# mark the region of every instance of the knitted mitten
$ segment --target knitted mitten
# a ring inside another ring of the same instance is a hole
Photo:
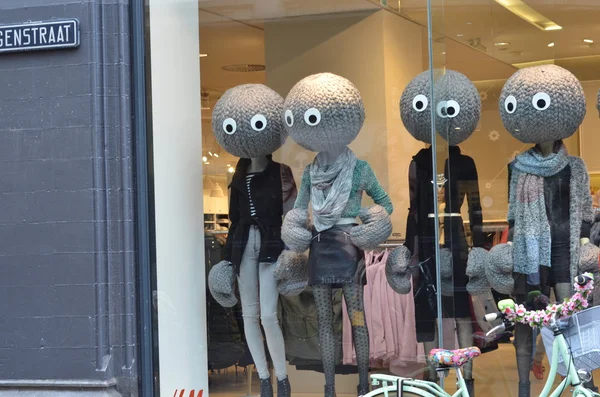
[[[409,269],[409,265],[411,258],[411,254],[406,246],[401,246],[394,249],[389,255],[386,264],[385,272],[388,283],[395,292],[401,294],[408,294],[411,290],[411,273]]]
[[[512,244],[499,244],[493,247],[489,252],[489,265],[486,269],[486,276],[491,287],[498,292],[504,294],[510,294],[514,291],[513,266],[513,249]]]
[[[278,289],[279,293],[285,296],[295,296],[300,294],[306,286],[308,281],[308,256],[302,253],[298,253],[288,250],[284,250],[280,255],[276,263],[275,262],[274,276],[278,283]]]
[[[283,241],[292,251],[299,252],[304,252],[309,248],[312,238],[311,228],[310,224],[308,210],[297,208],[288,212],[285,217],[282,226],[281,237]]]
[[[599,262],[600,248],[596,246],[589,242],[587,242],[580,247],[579,268],[580,272],[591,272],[595,274],[599,271]]]
[[[486,277],[486,270],[489,266],[489,252],[482,248],[477,247],[472,249],[469,253],[466,271],[466,275],[470,278],[466,287],[468,292],[472,295],[479,295],[487,293],[489,291],[490,287],[489,283]]]
[[[208,284],[209,290],[214,299],[223,307],[232,307],[236,305],[238,301],[235,295],[235,281],[236,277],[233,265],[227,261],[222,261],[211,268],[208,278]]]
[[[382,206],[375,205],[370,207],[361,209],[359,216],[363,223],[352,228],[350,232],[351,239],[354,245],[364,250],[372,249],[383,243],[388,239],[392,232],[392,225],[390,216]]]

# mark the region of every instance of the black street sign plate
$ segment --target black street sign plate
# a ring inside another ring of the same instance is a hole
[[[51,21],[31,22],[19,24],[0,25],[0,53],[41,50],[52,50],[78,47],[80,43],[79,21],[75,19],[64,19]]]

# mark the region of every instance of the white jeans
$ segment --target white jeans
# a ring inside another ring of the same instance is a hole
[[[277,283],[273,275],[274,263],[258,263],[261,241],[260,230],[253,225],[250,229],[249,237],[242,258],[238,283],[242,307],[242,313],[244,321],[244,330],[248,346],[260,378],[266,380],[269,376],[268,367],[262,334],[258,318],[263,326],[267,344],[274,367],[276,377],[280,380],[286,379],[287,373],[284,339],[278,320],[277,313],[278,296]]]

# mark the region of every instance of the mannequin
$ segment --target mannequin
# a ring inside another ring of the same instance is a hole
[[[308,260],[308,284],[312,286],[318,317],[319,339],[325,379],[325,397],[335,397],[335,361],[332,298],[332,288],[342,288],[352,324],[352,333],[356,351],[359,376],[358,395],[363,395],[369,392],[369,337],[364,315],[363,292],[365,279],[362,275],[363,250],[377,246],[388,238],[392,231],[389,215],[393,210],[391,201],[380,185],[368,163],[357,159],[354,154],[347,146],[356,138],[364,122],[364,107],[360,94],[350,81],[329,73],[322,73],[307,77],[296,84],[286,98],[284,118],[287,130],[292,139],[303,148],[318,153],[312,164],[306,167],[294,209],[286,215],[281,236],[289,248],[297,252],[303,252],[310,248]],[[361,209],[362,192],[367,193],[377,204],[373,207]],[[314,226],[310,226],[308,219],[309,204],[312,210]],[[356,225],[357,216],[362,220],[362,224]]]
[[[572,73],[554,64],[520,69],[506,83],[500,96],[499,109],[504,127],[520,142],[536,145],[518,156],[509,166],[509,243],[496,246],[490,251],[490,270],[487,274],[491,286],[498,291],[512,293],[517,302],[525,302],[528,291],[539,290],[548,295],[552,288],[558,301],[570,296],[572,280],[576,275],[589,269],[598,270],[598,248],[589,243],[590,228],[593,217],[589,178],[584,162],[578,157],[568,155],[562,140],[574,134],[582,122],[586,112],[585,96],[580,83]],[[534,338],[530,326],[517,324],[515,328],[515,343],[519,384],[519,397],[527,397],[531,394],[529,376]]]
[[[283,98],[266,86],[253,84],[238,86],[229,90],[223,95],[214,108],[212,121],[213,131],[220,146],[229,153],[240,158],[230,185],[231,190],[229,215],[231,222],[226,244],[226,260],[213,267],[209,275],[209,287],[216,300],[223,305],[235,304],[234,285],[237,278],[242,307],[245,336],[260,379],[261,397],[272,397],[273,393],[259,320],[262,325],[277,379],[277,397],[290,397],[291,391],[287,375],[284,340],[277,316],[278,290],[274,274],[274,263],[284,248],[280,235],[283,216],[296,198],[296,188],[289,166],[273,162],[271,154],[282,146],[287,136],[281,118]]]
[[[435,244],[440,244],[440,259],[442,306],[444,317],[455,318],[460,349],[473,346],[473,326],[470,311],[470,297],[466,287],[469,280],[466,274],[467,261],[469,250],[460,213],[463,200],[467,199],[470,224],[475,248],[483,245],[482,212],[479,197],[477,170],[472,158],[462,154],[458,146],[472,134],[480,118],[481,105],[478,92],[470,80],[458,72],[447,70],[436,83],[436,105],[430,99],[430,71],[425,71],[413,79],[404,90],[400,102],[401,118],[407,130],[414,138],[427,144],[431,144],[431,110],[435,112],[437,133],[450,144],[444,174],[435,176],[432,170],[432,148],[428,147],[420,151],[414,156],[409,169],[410,207],[408,216],[405,248],[422,263],[431,277],[431,282],[435,287]],[[427,352],[437,346],[436,318],[435,291],[428,289],[424,273],[416,272],[414,281],[417,333],[417,340],[423,343]],[[438,199],[433,195],[431,183],[436,183],[439,191],[443,191],[443,207],[440,211],[442,228],[440,232],[441,242],[434,241],[435,231],[439,224],[434,215],[434,207]],[[472,362],[464,365],[464,375],[470,395],[474,396],[474,386],[472,376]],[[402,288],[395,288],[398,293],[409,293],[410,281]],[[396,283],[393,276],[387,278],[394,289]],[[435,379],[431,368],[429,377]]]

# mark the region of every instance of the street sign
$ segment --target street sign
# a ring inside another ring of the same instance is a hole
[[[29,22],[20,24],[0,25],[0,53],[29,51],[40,50],[51,50],[71,48],[77,48],[80,44],[79,20],[75,19],[66,19],[62,20],[34,22]]]

